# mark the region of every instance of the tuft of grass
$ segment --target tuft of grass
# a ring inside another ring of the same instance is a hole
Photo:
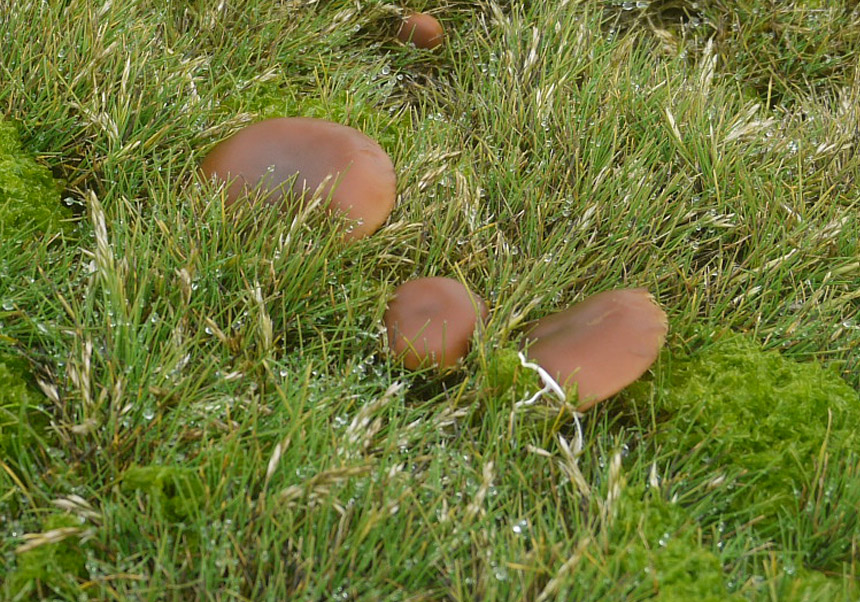
[[[860,46],[860,11],[854,2],[782,2],[747,0],[727,2],[723,0],[650,0],[643,2],[604,0],[603,5],[604,25],[610,36],[634,29],[647,32],[658,41],[663,52],[688,58],[697,57],[708,43],[714,44],[720,60],[720,71],[732,77],[743,93],[771,106],[795,106],[811,96],[829,96],[835,89],[852,85],[857,76],[857,51]]]

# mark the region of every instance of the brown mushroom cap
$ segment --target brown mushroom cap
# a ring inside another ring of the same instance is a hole
[[[293,205],[308,199],[329,176],[329,181],[321,191],[324,200],[330,198],[329,211],[342,213],[350,220],[347,237],[358,238],[371,234],[383,224],[394,207],[396,191],[396,177],[392,161],[379,144],[364,134],[350,127],[319,119],[297,117],[270,119],[250,125],[215,146],[202,162],[201,171],[207,179],[215,178],[228,184],[227,201],[231,204],[258,191],[265,203]]]
[[[647,290],[639,288],[608,291],[594,295],[567,309],[540,319],[526,334],[526,339],[531,342],[526,354],[565,387],[576,383],[580,405],[578,409],[583,411],[618,392],[639,378],[655,361],[668,331],[667,317]]]
[[[453,366],[468,353],[470,340],[479,319],[484,320],[488,313],[486,303],[457,280],[440,277],[418,279],[404,283],[396,289],[384,316],[389,348],[394,355],[401,358],[406,368],[414,370],[428,363],[444,368]]]
[[[444,40],[444,31],[442,26],[438,20],[430,15],[422,13],[413,13],[404,17],[397,34],[398,39],[405,43],[412,42],[416,47],[426,49],[433,49],[441,45]]]

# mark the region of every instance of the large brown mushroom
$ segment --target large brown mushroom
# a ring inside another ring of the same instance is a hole
[[[411,13],[404,17],[397,34],[398,39],[405,43],[412,42],[417,48],[428,49],[433,49],[441,45],[444,40],[444,31],[442,26],[438,20],[429,14],[421,13]]]
[[[486,318],[488,310],[483,300],[458,281],[449,278],[433,277],[413,280],[398,286],[384,316],[389,348],[393,355],[402,359],[406,368],[414,370],[429,365],[447,368],[454,366],[468,353],[470,341],[478,321]]]
[[[345,215],[348,221],[347,237],[355,239],[371,234],[385,222],[395,204],[396,178],[392,161],[379,144],[361,132],[350,127],[319,119],[296,117],[270,119],[250,125],[216,145],[201,163],[201,170],[206,178],[228,183],[227,200],[231,205],[241,199],[260,200],[266,203],[293,206],[307,201],[318,189],[324,201],[330,199],[328,211]]]
[[[607,291],[594,295],[567,309],[540,319],[526,333],[527,355],[545,370],[563,386],[577,385],[579,403],[578,410],[583,411],[620,391],[644,374],[656,359],[668,331],[667,317],[647,290],[639,288]]]

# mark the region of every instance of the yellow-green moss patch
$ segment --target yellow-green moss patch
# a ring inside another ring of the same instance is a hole
[[[36,162],[22,147],[16,128],[11,123],[0,121],[0,240],[29,235],[35,231],[53,233],[62,230],[71,215],[70,210],[61,203],[60,189],[48,168]]]

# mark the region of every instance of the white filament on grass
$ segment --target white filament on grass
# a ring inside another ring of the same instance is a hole
[[[518,352],[519,359],[523,367],[536,372],[545,386],[529,399],[517,402],[514,407],[518,408],[530,406],[534,404],[546,394],[551,392],[555,394],[562,403],[566,403],[567,399],[563,389],[549,373],[536,363],[528,362],[525,356],[522,352]],[[581,413],[574,410],[571,413],[573,414],[577,435],[574,442],[573,451],[574,455],[579,455],[583,447],[583,435],[580,421]]]

